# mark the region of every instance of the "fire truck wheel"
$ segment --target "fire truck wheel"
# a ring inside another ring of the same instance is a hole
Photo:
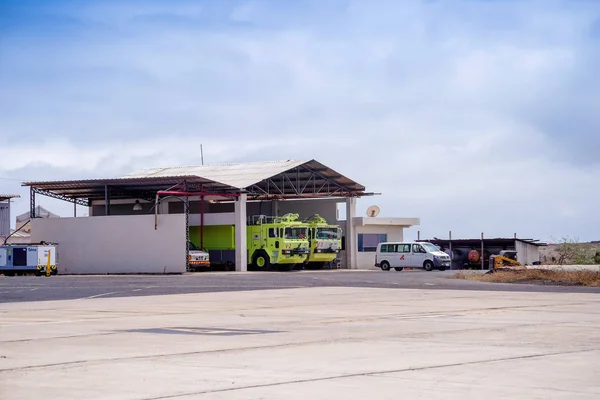
[[[263,251],[256,253],[254,260],[254,264],[258,269],[259,270],[269,270],[270,268],[270,261],[268,255]]]

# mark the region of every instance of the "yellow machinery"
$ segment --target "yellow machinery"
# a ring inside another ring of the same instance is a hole
[[[492,255],[490,258],[490,264],[494,271],[499,270],[523,270],[527,268],[517,260],[517,252],[513,250],[502,250],[499,255]]]

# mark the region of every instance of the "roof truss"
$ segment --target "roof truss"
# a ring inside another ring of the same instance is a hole
[[[337,197],[358,197],[368,195],[364,187],[320,163],[314,160],[310,160],[285,171],[263,179],[244,188],[239,188],[200,176],[192,175],[129,177],[124,178],[45,182],[31,182],[22,184],[31,188],[31,209],[35,209],[35,195],[38,194],[89,207],[93,200],[105,200],[126,199],[144,199],[152,202],[157,192],[168,190],[180,190],[215,196],[239,193],[247,193],[252,199],[283,199]]]
[[[344,196],[349,197],[363,194],[365,188],[355,183],[327,168],[315,168],[307,163],[264,180],[248,187],[247,190],[250,195],[261,197],[289,197],[293,198],[302,197],[335,197]],[[344,180],[348,182],[341,182]]]

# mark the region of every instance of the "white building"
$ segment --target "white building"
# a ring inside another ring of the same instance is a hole
[[[342,268],[359,268],[372,267],[374,262],[374,247],[381,240],[403,240],[403,228],[419,224],[418,218],[387,218],[365,217],[357,215],[356,198],[375,195],[365,191],[365,187],[314,160],[286,161],[231,164],[211,166],[158,168],[136,172],[120,178],[68,181],[24,183],[32,190],[32,207],[35,207],[35,195],[46,195],[89,207],[89,217],[49,219],[33,218],[32,223],[32,242],[45,241],[58,243],[62,273],[182,273],[186,271],[187,240],[202,225],[235,225],[235,263],[237,271],[245,271],[248,263],[246,248],[246,217],[257,214],[280,215],[291,212],[300,214],[301,219],[318,213],[330,222],[337,222],[343,229],[343,250],[340,255]],[[338,206],[344,202],[346,210],[345,216],[338,216]]]
[[[10,236],[12,232],[10,228],[11,212],[11,200],[14,198],[20,198],[20,196],[15,194],[0,194],[0,245]]]

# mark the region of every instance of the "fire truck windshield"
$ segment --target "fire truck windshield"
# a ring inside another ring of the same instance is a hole
[[[285,228],[285,233],[284,237],[287,239],[302,239],[306,238],[307,232],[307,228],[297,227],[299,228]]]
[[[339,239],[339,233],[337,229],[336,228],[328,227],[319,227],[317,228],[316,237],[318,239]]]

